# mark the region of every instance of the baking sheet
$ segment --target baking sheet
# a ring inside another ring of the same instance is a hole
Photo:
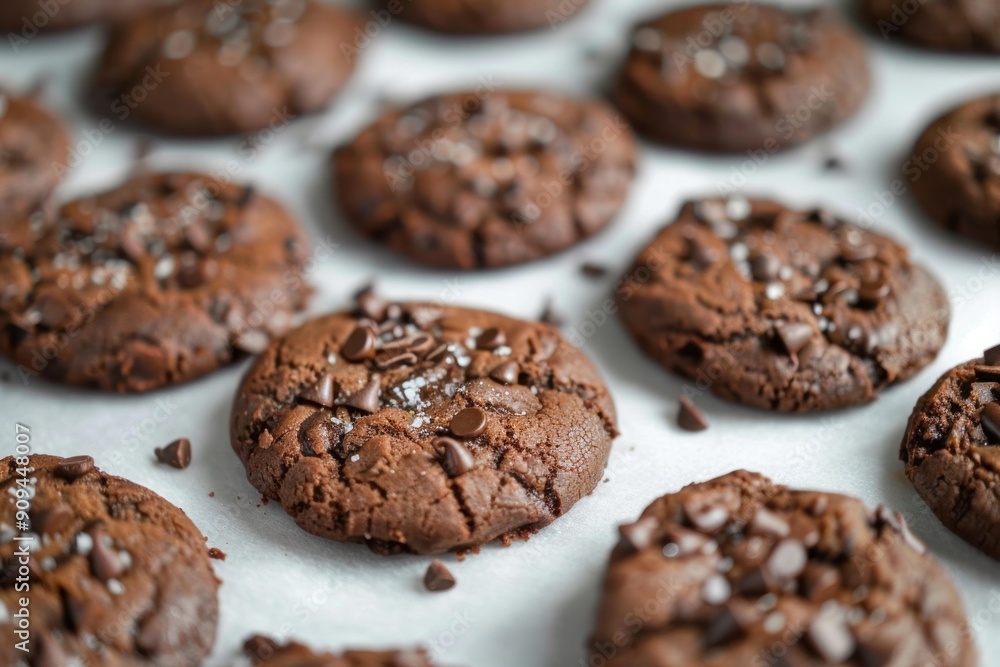
[[[353,290],[376,274],[384,294],[490,307],[518,316],[536,317],[550,293],[572,332],[583,335],[585,350],[606,376],[619,409],[622,435],[615,445],[604,485],[531,541],[504,548],[492,545],[461,563],[445,558],[460,583],[450,593],[430,595],[421,588],[427,557],[372,555],[364,546],[330,543],[299,530],[275,503],[263,507],[228,444],[227,422],[232,394],[246,365],[228,368],[196,383],[144,396],[115,396],[35,382],[0,384],[0,453],[13,451],[15,421],[31,425],[35,451],[65,455],[91,453],[102,468],[152,488],[184,509],[228,560],[214,564],[223,582],[218,640],[210,665],[227,664],[251,631],[302,639],[322,648],[427,644],[442,665],[565,667],[585,664],[584,642],[590,628],[604,565],[619,523],[631,520],[657,495],[742,467],[763,472],[781,483],[845,492],[900,509],[961,587],[985,665],[1000,665],[1000,566],[942,528],[912,490],[897,459],[897,445],[913,403],[943,371],[1000,341],[1000,256],[944,234],[923,219],[908,198],[889,200],[888,188],[917,132],[938,110],[1000,85],[1000,60],[920,52],[869,35],[875,78],[875,90],[859,115],[825,140],[757,162],[748,157],[710,158],[644,144],[634,193],[618,221],[601,235],[557,257],[524,267],[475,275],[429,271],[401,259],[350,233],[330,202],[326,147],[352,134],[383,98],[407,100],[440,89],[479,85],[530,85],[581,93],[602,86],[626,44],[627,27],[634,19],[675,4],[645,0],[594,0],[592,7],[554,30],[496,40],[447,40],[394,23],[380,29],[363,50],[360,70],[340,102],[325,114],[295,121],[272,137],[261,136],[248,157],[239,139],[199,142],[157,140],[154,165],[225,170],[228,161],[240,158],[232,176],[256,180],[298,214],[320,248],[310,278],[318,290],[311,309],[317,313],[346,306]],[[707,396],[696,400],[713,424],[704,434],[683,434],[672,421],[681,381],[645,359],[603,305],[613,283],[640,247],[688,195],[715,193],[725,184],[803,204],[825,203],[851,216],[875,211],[870,224],[910,245],[913,255],[940,276],[953,300],[952,334],[935,364],[863,408],[814,416],[775,415],[726,404]],[[54,79],[45,101],[71,121],[82,161],[62,190],[65,197],[113,183],[127,172],[136,132],[109,111],[112,131],[100,131],[101,114],[86,113],[78,101],[102,40],[99,31],[87,30],[56,37],[35,38],[18,50],[0,46],[0,71],[9,85],[26,89],[42,74]],[[194,464],[185,472],[154,465],[152,449],[184,435],[194,442]],[[583,278],[578,267],[583,261],[601,262],[614,270],[604,279]],[[820,167],[829,150],[844,158],[846,173],[824,173]]]

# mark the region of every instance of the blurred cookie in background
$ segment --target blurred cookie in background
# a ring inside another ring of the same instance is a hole
[[[1000,4],[993,0],[861,0],[862,10],[876,31],[888,42],[898,39],[931,49],[960,52],[1000,53]]]
[[[7,38],[16,44],[20,39],[29,40],[39,33],[71,29],[95,23],[120,20],[141,11],[148,10],[171,4],[177,0],[5,0],[0,6],[0,30],[11,33]]]
[[[546,27],[554,29],[586,8],[589,0],[422,0],[415,2],[408,0],[382,0],[378,3],[382,11],[389,11],[391,15],[397,15],[405,21],[434,31],[456,35],[492,35],[528,31]]]

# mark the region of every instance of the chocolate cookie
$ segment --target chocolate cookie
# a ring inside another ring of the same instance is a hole
[[[869,90],[870,78],[865,48],[859,38],[828,10],[794,11],[751,2],[688,7],[638,25],[633,36],[633,45],[614,86],[613,97],[637,130],[660,142],[698,150],[729,152],[763,150],[768,153],[809,139],[841,122],[857,109]]]
[[[839,408],[871,401],[883,387],[909,377],[933,360],[946,339],[950,313],[945,291],[929,273],[909,260],[907,250],[888,238],[846,222],[823,210],[793,210],[775,202],[734,197],[686,202],[674,223],[664,228],[638,256],[630,272],[614,287],[625,325],[646,352],[669,369],[694,379],[694,393],[710,391],[723,398],[765,409],[799,412]]]
[[[985,352],[984,357],[970,361],[949,371],[919,400],[910,417],[900,450],[900,459],[905,462],[905,472],[920,496],[947,527],[975,547],[996,559],[1000,559],[1000,345]]]
[[[6,639],[0,643],[0,664],[62,667],[73,665],[139,666],[196,665],[212,651],[218,616],[217,588],[219,584],[210,566],[203,535],[181,510],[146,488],[96,469],[90,456],[66,458],[36,455],[19,459],[10,457],[0,460],[0,557],[4,568],[0,583],[0,626]],[[27,655],[15,646],[15,619],[26,610],[31,624]],[[27,518],[21,515],[20,504],[27,505]],[[27,594],[31,605],[20,602]]]
[[[63,124],[32,97],[23,97],[0,92],[0,247],[5,246],[8,227],[12,222],[40,209],[64,175],[69,158],[69,138]]]
[[[635,146],[628,126],[601,102],[573,100],[543,92],[484,90],[433,97],[403,109],[391,110],[334,153],[335,193],[350,223],[359,231],[421,262],[440,267],[467,269],[504,266],[534,260],[566,248],[604,228],[622,206],[635,170]]]
[[[608,667],[713,665],[719,667],[744,667],[760,665],[851,666],[924,666],[930,660],[941,667],[975,667],[977,660],[962,602],[953,583],[909,530],[901,514],[881,506],[873,512],[858,499],[837,494],[794,490],[776,484],[756,473],[739,471],[662,496],[646,509],[636,523],[621,527],[622,540],[612,553],[591,645],[592,656]]]
[[[56,31],[70,29],[93,23],[119,20],[142,11],[157,8],[175,0],[4,0],[0,5],[0,30],[14,33],[13,40],[18,36],[29,40],[39,31]]]
[[[323,109],[341,89],[354,70],[355,62],[340,51],[343,44],[353,44],[358,20],[351,12],[314,0],[244,0],[220,3],[215,0],[185,0],[180,4],[140,15],[113,27],[94,82],[98,92],[120,104],[125,100],[131,116],[165,132],[196,137],[279,129],[298,116]],[[142,99],[133,93],[142,89]]]
[[[920,136],[904,169],[906,176],[919,178],[913,188],[913,196],[931,219],[955,233],[1000,250],[1000,94],[966,103],[938,118]]]
[[[587,359],[550,327],[482,311],[420,303],[388,304],[365,292],[357,311],[336,313],[312,321],[271,345],[247,372],[237,394],[231,421],[232,445],[244,463],[249,481],[267,498],[277,500],[304,530],[330,539],[366,543],[379,554],[406,551],[425,554],[474,548],[497,538],[507,541],[533,533],[568,511],[600,481],[616,431],[614,407],[605,385]]]
[[[511,33],[532,30],[544,27],[556,27],[587,7],[587,0],[494,0],[434,0],[419,2],[400,2],[396,0],[382,0],[391,12],[394,4],[399,7],[398,16],[409,23],[440,32],[458,35],[483,35]]]
[[[244,652],[251,658],[253,667],[433,667],[426,653],[421,650],[387,651],[372,651],[356,650],[337,655],[330,653],[316,653],[304,645],[296,642],[281,644],[267,637],[256,635],[247,639],[244,645]]]
[[[862,0],[861,5],[868,19],[886,41],[898,37],[929,48],[948,51],[1000,53],[1000,10],[994,0],[924,0],[905,2],[898,0]]]
[[[197,378],[231,361],[238,352],[260,352],[270,335],[288,329],[292,315],[303,308],[309,292],[302,274],[309,247],[293,219],[277,202],[246,187],[192,173],[141,175],[110,191],[80,199],[63,206],[50,223],[35,218],[18,220],[9,227],[9,248],[0,250],[0,350],[18,363],[23,381],[39,375],[69,384],[91,386],[123,392],[144,391]]]

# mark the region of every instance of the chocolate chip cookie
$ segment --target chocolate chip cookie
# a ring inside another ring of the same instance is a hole
[[[314,320],[272,344],[254,363],[239,388],[231,419],[232,446],[246,467],[248,479],[266,498],[277,500],[304,530],[333,540],[360,542],[383,554],[405,551],[425,554],[472,549],[498,538],[505,542],[534,533],[568,511],[600,481],[616,431],[614,408],[606,387],[588,360],[549,326],[482,311],[420,303],[387,303],[366,291],[354,312],[340,312]]]
[[[1000,559],[1000,345],[986,351],[982,357],[960,365],[944,374],[919,401],[910,417],[900,450],[900,459],[905,462],[905,472],[920,496],[947,527],[975,547],[996,559]]]
[[[458,35],[483,35],[513,33],[548,27],[555,28],[586,8],[589,0],[484,0],[435,0],[420,2],[409,2],[397,0],[382,0],[391,13],[395,4],[398,15],[407,22],[440,32]]]
[[[10,37],[15,43],[17,38],[30,39],[39,31],[55,31],[71,29],[93,23],[119,20],[142,11],[155,9],[174,0],[5,0],[0,6],[0,30],[13,33]]]
[[[632,48],[622,67],[613,91],[613,98],[638,131],[657,141],[696,150],[727,152],[762,150],[769,154],[781,148],[805,141],[841,122],[858,108],[869,90],[870,77],[865,48],[859,38],[829,10],[790,10],[748,2],[687,7],[636,26]]]
[[[232,360],[238,353],[261,351],[271,335],[286,330],[294,313],[301,310],[310,291],[303,278],[308,245],[293,218],[275,201],[244,186],[193,173],[140,174],[118,188],[65,204],[50,222],[33,217],[14,222],[8,230],[8,248],[0,250],[0,350],[19,364],[18,372],[24,382],[41,375],[60,382],[123,392],[141,392],[201,377]]]
[[[0,627],[6,640],[0,643],[0,664],[62,667],[72,665],[195,665],[210,654],[215,637],[218,614],[217,590],[219,584],[210,567],[204,537],[182,511],[148,489],[95,468],[93,458],[35,455],[19,459],[10,457],[0,460],[0,559],[4,568],[0,577]],[[15,619],[25,609],[30,616],[29,654],[15,648]],[[27,594],[31,600],[27,609],[21,601]],[[18,503],[27,506],[24,517]],[[30,581],[30,595],[23,585]]]
[[[873,400],[882,388],[909,377],[933,360],[945,341],[951,312],[944,290],[928,272],[910,261],[906,249],[886,237],[844,221],[824,209],[792,210],[777,202],[736,197],[686,202],[675,222],[661,230],[614,289],[624,323],[644,351],[667,368],[693,379],[683,390],[689,397],[710,391],[723,398],[764,409],[799,412],[841,408]]]
[[[95,79],[96,91],[133,117],[164,132],[192,136],[212,136],[261,130],[278,131],[297,116],[318,111],[328,104],[352,75],[356,60],[341,51],[342,45],[353,44],[358,20],[352,12],[314,0],[241,0],[235,3],[212,0],[184,0],[181,4],[142,14],[113,27]]]
[[[904,169],[904,174],[917,179],[912,189],[914,198],[932,220],[954,233],[1000,250],[1000,94],[965,103],[937,119],[920,136]]]
[[[387,651],[377,651],[355,650],[338,655],[314,652],[305,645],[295,642],[280,644],[267,637],[256,635],[247,639],[244,645],[244,651],[250,658],[254,667],[433,667],[424,650]]]
[[[635,169],[635,146],[627,124],[602,102],[573,100],[545,92],[482,90],[433,97],[403,109],[392,109],[334,154],[335,194],[350,223],[361,232],[420,262],[438,267],[468,269],[497,267],[530,261],[558,252],[599,231],[616,215],[625,200]]]
[[[738,471],[661,497],[646,509],[636,523],[621,527],[621,541],[612,553],[591,645],[591,657],[610,667],[653,665],[658,667],[782,665],[825,666],[925,665],[929,659],[942,667],[975,667],[977,660],[962,602],[953,583],[909,530],[901,514],[882,506],[871,512],[860,500],[839,494],[793,490],[776,484],[756,473]]]
[[[18,96],[0,91],[0,247],[5,246],[8,227],[16,220],[39,210],[65,174],[69,157],[69,137],[62,123],[30,96]]]
[[[901,38],[928,48],[947,51],[995,53],[1000,52],[1000,9],[993,0],[911,0],[905,3],[898,0],[862,0],[861,5],[869,20],[885,40]]]

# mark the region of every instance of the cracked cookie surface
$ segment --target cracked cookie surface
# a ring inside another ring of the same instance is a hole
[[[432,0],[423,2],[405,3],[398,15],[407,22],[440,32],[458,35],[484,35],[512,33],[559,25],[587,7],[587,0],[572,0],[571,4],[563,0]]]
[[[614,407],[604,384],[588,360],[551,327],[476,310],[416,303],[387,304],[367,293],[356,311],[332,314],[307,323],[271,345],[256,361],[242,381],[233,409],[231,424],[232,445],[246,467],[248,479],[266,498],[275,499],[307,531],[333,540],[363,542],[378,552],[436,553],[474,548],[495,539],[508,540],[529,535],[565,513],[600,481],[616,431]]]
[[[993,348],[983,357],[960,365],[945,373],[919,401],[909,419],[900,450],[900,458],[905,464],[905,471],[917,492],[946,527],[978,549],[1000,561],[1000,349]]]
[[[602,102],[575,100],[543,92],[483,89],[434,97],[387,113],[334,153],[335,195],[348,220],[358,231],[422,263],[438,267],[468,269],[499,267],[531,261],[556,253],[605,228],[624,203],[635,171],[635,145],[628,125]]]
[[[911,178],[920,173],[919,182],[912,188],[914,198],[932,220],[954,233],[1000,250],[1000,94],[965,103],[939,117],[923,132],[913,148],[912,157],[904,167],[904,174]]]
[[[356,62],[342,53],[342,45],[354,45],[359,20],[352,12],[315,0],[244,0],[218,3],[214,0],[187,0],[134,17],[114,25],[93,82],[97,92],[118,104],[128,115],[168,133],[190,136],[212,136],[267,130],[276,132],[297,116],[315,112],[327,106],[352,75]]]
[[[612,97],[639,132],[661,142],[697,150],[735,152],[764,150],[769,153],[807,140],[843,121],[857,110],[871,87],[865,47],[859,37],[830,10],[789,10],[753,3],[731,3],[682,8],[636,26],[632,48],[619,73]]]
[[[317,652],[298,642],[279,643],[265,636],[255,635],[244,641],[244,651],[251,660],[253,667],[433,667],[425,651],[417,649],[376,651],[368,650],[350,650],[340,654]]]
[[[905,249],[890,239],[841,220],[823,209],[794,210],[773,201],[734,197],[684,203],[676,221],[661,230],[637,258],[630,272],[614,287],[624,324],[643,350],[667,368],[693,379],[697,392],[710,391],[723,398],[761,408],[797,412],[839,408],[871,401],[883,387],[911,376],[935,358],[946,337],[950,313],[945,291],[927,271],[911,262]]]
[[[909,529],[900,514],[882,506],[872,511],[856,498],[830,493],[794,490],[776,484],[756,473],[737,471],[707,482],[694,484],[652,502],[636,523],[620,527],[621,541],[612,553],[591,644],[591,657],[611,667],[646,665],[658,667],[780,665],[869,667],[879,665],[921,667],[931,656],[941,667],[973,667],[978,663],[966,615],[957,588]]]
[[[221,182],[201,173],[143,174],[112,190],[72,201],[57,211],[54,220],[21,219],[8,228],[7,248],[0,250],[0,350],[20,365],[17,371],[25,381],[39,375],[64,383],[125,392],[145,391],[194,379],[221,367],[241,353],[262,350],[269,336],[289,328],[293,314],[302,309],[310,291],[302,276],[309,245],[295,222],[279,203],[246,186]]]
[[[16,458],[0,459],[0,555],[4,568],[0,581],[0,627],[8,637],[13,637],[12,615],[19,610],[18,599],[26,594],[15,587],[26,571],[30,581],[31,642],[27,656],[15,648],[12,640],[0,644],[0,664],[39,667],[75,665],[105,665],[109,667],[195,665],[211,653],[218,617],[217,591],[219,583],[212,572],[203,535],[181,510],[148,489],[96,469],[90,456],[65,458],[35,454],[29,458],[25,478]],[[16,494],[23,479],[34,479],[34,495],[29,502],[30,530],[17,528]],[[24,563],[19,551],[22,547],[34,549]]]

